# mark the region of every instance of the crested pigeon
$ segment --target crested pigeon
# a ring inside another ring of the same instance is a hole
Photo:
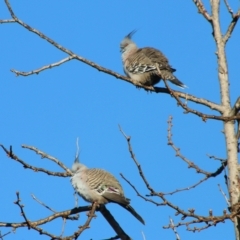
[[[185,85],[172,74],[177,70],[169,66],[168,60],[161,51],[151,47],[139,48],[137,46],[131,39],[136,30],[134,30],[127,35],[121,42],[120,47],[122,54],[122,59],[124,71],[127,76],[143,85],[152,86],[158,83],[161,79],[168,80],[182,88],[188,87]]]
[[[86,201],[91,203],[96,202],[99,204],[106,204],[110,202],[116,203],[118,204],[127,210],[142,223],[145,224],[143,219],[130,205],[130,199],[126,198],[124,195],[123,189],[118,181],[113,175],[106,171],[101,169],[93,168],[89,169],[84,165],[79,162],[79,156],[78,153],[72,166],[72,171],[73,175],[71,178],[71,182],[76,192]]]

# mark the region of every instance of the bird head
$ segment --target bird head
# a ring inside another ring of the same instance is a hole
[[[79,156],[76,156],[74,162],[72,166],[72,172],[75,173],[80,169],[82,168],[82,164],[80,164],[79,160]]]
[[[137,30],[134,30],[132,31],[126,36],[125,37],[121,42],[120,45],[120,51],[123,53],[129,50],[136,49],[137,49],[137,47],[135,43],[131,40],[131,37],[135,34]]]

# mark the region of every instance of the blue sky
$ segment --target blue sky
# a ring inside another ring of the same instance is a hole
[[[161,226],[168,225],[170,215],[176,222],[181,221],[179,217],[174,216],[175,212],[167,207],[157,207],[140,199],[129,185],[118,174],[123,173],[136,187],[144,195],[149,193],[142,181],[129,153],[126,141],[119,130],[118,123],[131,138],[133,150],[150,184],[156,191],[167,192],[192,185],[203,177],[190,168],[180,159],[175,157],[175,153],[167,143],[167,119],[173,115],[173,140],[185,156],[207,171],[213,172],[220,166],[219,162],[209,159],[206,154],[214,155],[226,159],[225,142],[222,132],[223,126],[220,121],[209,120],[205,123],[197,116],[190,114],[184,114],[174,99],[165,94],[148,93],[78,61],[71,61],[50,70],[26,77],[17,77],[9,70],[30,71],[58,61],[68,56],[44,40],[16,24],[1,24],[0,29],[1,37],[0,76],[1,114],[0,123],[1,143],[7,147],[12,145],[15,154],[29,164],[55,171],[62,171],[58,166],[46,159],[42,159],[34,153],[21,148],[22,144],[32,145],[56,157],[70,168],[74,159],[76,138],[80,137],[80,160],[89,167],[96,167],[104,169],[115,175],[120,181],[133,206],[145,220],[146,226],[142,225],[126,211],[117,205],[111,203],[107,206],[125,231],[134,239],[142,239],[141,230],[148,239],[176,239],[172,230],[164,230]],[[12,0],[11,5],[17,16],[26,23],[42,32],[63,46],[88,59],[104,67],[123,74],[119,45],[123,37],[134,29],[139,29],[133,38],[139,47],[151,46],[160,49],[169,59],[171,65],[177,69],[176,76],[189,87],[185,92],[219,103],[220,99],[219,84],[217,76],[216,48],[213,39],[210,24],[200,15],[192,1],[134,1],[130,2],[116,1],[40,1]],[[31,198],[31,193],[57,211],[63,211],[74,207],[73,189],[68,178],[58,178],[24,169],[20,164],[8,158],[2,150],[1,155],[2,170],[0,175],[2,197],[0,207],[1,221],[17,222],[24,221],[17,206],[12,203],[16,200],[16,191],[20,192],[21,199],[28,217],[33,221],[52,214]],[[226,191],[223,174],[214,179],[210,179],[195,189],[168,197],[174,204],[186,210],[190,208],[196,209],[196,213],[207,215],[210,208],[217,215],[221,215],[227,205],[218,188],[217,183]],[[238,77],[240,73],[239,62],[240,44],[240,27],[238,23],[226,49],[229,71],[231,100],[233,104],[239,95]],[[184,226],[177,230],[182,239],[234,239],[233,225],[227,220],[225,223],[198,233],[187,232]],[[114,232],[98,212],[98,217],[91,222],[91,228],[85,231],[80,238],[97,240],[115,236]],[[17,229],[15,234],[8,235],[5,239],[49,239],[31,230]],[[64,233],[69,235],[86,221],[86,213],[81,213],[79,221],[67,222]],[[61,233],[62,220],[58,220],[42,227],[57,235]],[[231,19],[222,2],[221,11],[222,32],[225,32]],[[3,0],[0,4],[0,19],[11,19]],[[189,106],[205,113],[215,113],[205,107],[188,102]],[[236,11],[240,2],[231,0],[231,7]],[[79,198],[79,206],[87,204]],[[11,229],[1,229],[2,234]],[[157,86],[164,86],[161,81]],[[180,90],[176,86],[170,85],[175,89]]]

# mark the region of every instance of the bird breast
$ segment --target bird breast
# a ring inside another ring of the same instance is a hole
[[[97,203],[102,204],[106,203],[105,199],[99,194],[94,191],[94,189],[91,189],[87,182],[86,183],[86,178],[85,174],[81,172],[78,172],[74,174],[75,175],[71,178],[71,182],[75,190],[85,201],[90,202],[99,202]]]

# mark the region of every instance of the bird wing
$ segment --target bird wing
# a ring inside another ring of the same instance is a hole
[[[146,48],[141,48],[136,51],[135,53],[128,57],[126,61],[126,68],[130,73],[137,74],[142,74],[148,72],[154,72],[160,70],[167,70],[171,72],[177,71],[175,69],[170,66],[167,59],[164,55],[163,53],[156,49],[155,48],[145,47]]]
[[[122,188],[120,184],[116,178],[113,175],[106,171],[101,169],[97,169],[93,168],[94,169],[87,169],[86,172],[87,177],[87,182],[88,186],[98,194],[102,196],[110,201],[117,202],[124,204],[128,204],[130,202],[124,197],[124,193]]]
[[[136,74],[140,74],[151,71],[156,70],[156,66],[153,63],[150,58],[145,56],[144,52],[140,51],[142,49],[138,49],[135,53],[127,58],[126,63],[126,69],[131,73]]]
[[[152,62],[150,63],[155,66],[155,64],[158,64],[159,69],[162,70],[168,70],[175,73],[176,69],[172,68],[169,64],[168,60],[162,52],[157,49],[149,47],[144,47],[146,48],[141,48],[137,50]]]

